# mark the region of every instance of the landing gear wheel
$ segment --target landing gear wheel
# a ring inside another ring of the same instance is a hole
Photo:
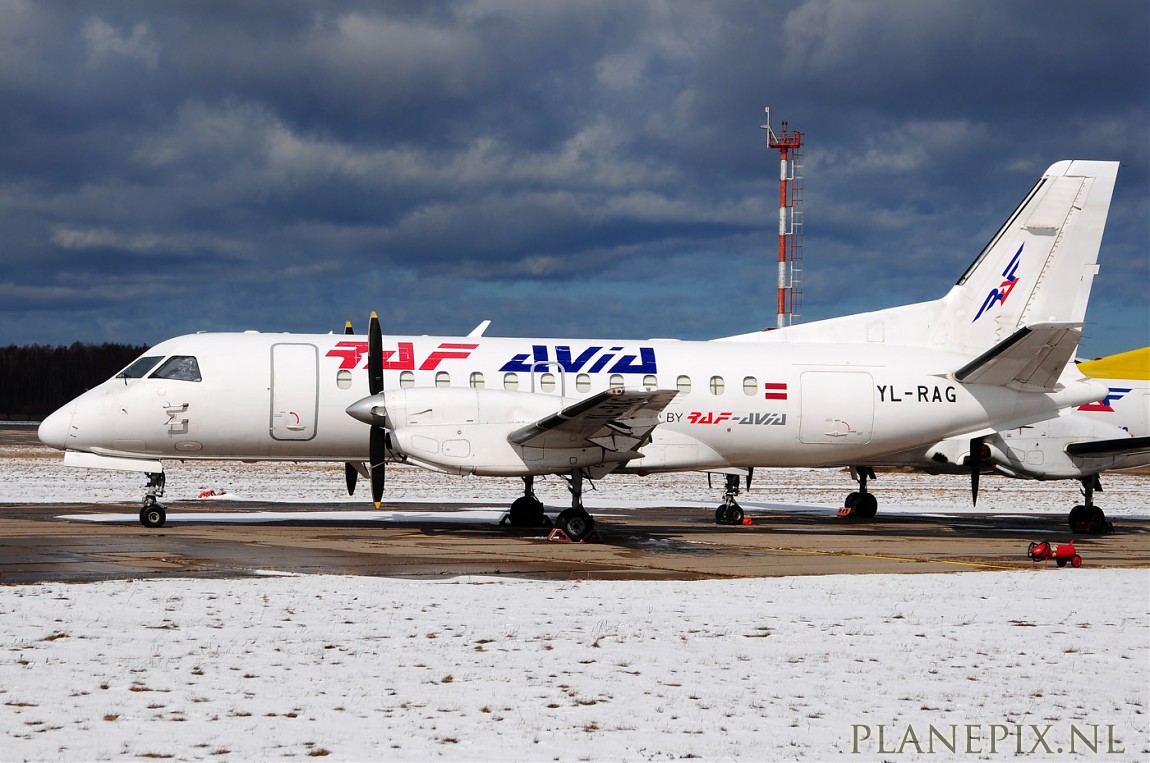
[[[1109,532],[1113,529],[1108,522],[1102,509],[1094,505],[1075,505],[1069,513],[1068,523],[1072,531],[1082,533],[1102,534]]]
[[[734,504],[728,508],[726,515],[727,523],[733,525],[742,525],[744,517],[744,512],[738,504]]]
[[[142,525],[148,528],[158,528],[163,527],[166,521],[166,511],[160,504],[154,504],[145,505],[141,510],[139,517]]]
[[[517,527],[537,527],[550,525],[544,511],[543,504],[533,496],[521,496],[511,504],[509,512],[509,520],[511,525]]]
[[[725,503],[717,507],[715,515],[715,520],[716,524],[727,524],[727,515],[728,507]]]
[[[1071,530],[1075,532],[1086,531],[1086,527],[1079,527],[1085,522],[1087,514],[1089,510],[1085,505],[1079,504],[1073,507],[1069,512],[1068,521]]]
[[[855,509],[858,504],[860,493],[855,491],[848,494],[844,501],[844,507],[848,509]]]
[[[867,493],[863,493],[858,496],[855,508],[856,516],[863,518],[874,518],[877,512],[877,499],[873,494]]]
[[[586,511],[579,509],[567,509],[560,513],[556,520],[556,527],[564,532],[572,542],[579,542],[591,532],[594,527],[594,520]]]

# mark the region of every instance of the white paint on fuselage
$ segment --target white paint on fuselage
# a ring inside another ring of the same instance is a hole
[[[986,428],[988,419],[998,430],[1054,416],[1059,408],[1098,399],[1100,385],[1068,378],[1059,393],[1020,393],[999,386],[958,384],[947,375],[970,359],[957,353],[884,345],[544,339],[421,336],[384,338],[387,364],[411,367],[415,388],[436,389],[438,373],[447,373],[451,389],[468,389],[473,373],[482,373],[486,390],[503,390],[506,369],[547,362],[533,373],[519,370],[516,396],[525,404],[485,413],[480,422],[450,415],[407,432],[439,443],[429,462],[459,473],[512,475],[556,471],[553,463],[524,463],[505,442],[507,433],[608,387],[616,373],[628,388],[643,388],[653,375],[656,389],[676,389],[682,376],[690,379],[690,391],[681,391],[664,411],[643,456],[626,464],[629,471],[758,466],[813,466],[856,462]],[[196,357],[203,381],[112,378],[54,414],[40,432],[57,447],[118,456],[176,459],[361,461],[367,458],[367,427],[346,414],[345,408],[368,395],[366,336],[222,333],[186,335],[163,342],[145,355]],[[288,352],[277,360],[278,377],[316,374],[315,386],[295,380],[272,406],[272,352],[276,346],[314,346],[317,362],[306,368],[308,352]],[[399,367],[384,371],[384,390],[401,389]],[[542,392],[542,373],[556,375],[555,392]],[[314,409],[315,423],[299,425],[292,416]],[[711,377],[722,377],[724,392],[712,393]],[[854,391],[849,395],[836,394],[836,378]],[[577,388],[577,375],[587,373],[586,392]],[[294,424],[303,439],[291,439],[286,424]],[[292,390],[304,397],[294,406],[288,398]],[[448,441],[468,443],[466,448],[442,445]]]

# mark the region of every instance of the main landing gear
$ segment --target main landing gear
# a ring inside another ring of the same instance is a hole
[[[1098,534],[1111,532],[1113,528],[1112,524],[1108,522],[1102,509],[1094,505],[1093,500],[1094,490],[1103,491],[1098,474],[1081,478],[1082,490],[1086,503],[1075,505],[1069,513],[1068,520],[1071,531],[1078,533],[1093,533]]]
[[[571,493],[571,507],[561,512],[556,519],[555,525],[557,529],[563,531],[572,542],[580,542],[594,531],[594,520],[582,506],[582,485],[584,476],[582,470],[576,468],[568,479],[568,486]]]
[[[163,527],[166,521],[166,509],[157,502],[157,498],[163,496],[166,477],[164,472],[146,474],[148,481],[141,511],[139,516],[142,525],[148,528],[158,528]]]
[[[580,542],[593,532],[594,520],[582,506],[583,481],[584,477],[582,470],[575,470],[568,479],[568,486],[571,493],[571,507],[561,512],[555,520],[555,528],[562,531],[571,542]],[[551,522],[544,512],[543,504],[535,495],[533,489],[534,476],[523,476],[525,494],[513,502],[505,521],[515,527],[536,528],[551,528]]]
[[[848,494],[844,502],[844,508],[839,511],[837,515],[845,517],[850,516],[862,518],[874,518],[877,512],[877,500],[874,495],[867,491],[867,480],[876,478],[873,468],[865,466],[850,467],[851,477],[859,483],[859,490]]]
[[[522,477],[524,484],[524,495],[513,502],[510,507],[507,519],[514,527],[541,527],[548,528],[552,525],[544,510],[543,504],[536,496],[533,490],[534,477],[530,475]]]
[[[740,474],[725,474],[726,485],[722,504],[717,507],[715,515],[715,524],[742,525],[745,515],[743,510],[735,500],[740,491]]]

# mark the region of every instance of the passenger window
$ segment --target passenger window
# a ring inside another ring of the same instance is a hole
[[[758,383],[756,378],[752,376],[746,376],[743,381],[743,391],[748,396],[755,396],[758,391]]]
[[[172,356],[153,374],[152,378],[198,382],[202,381],[197,359],[192,356]]]
[[[159,363],[163,356],[146,356],[138,359],[132,363],[122,371],[117,374],[115,378],[142,378]]]
[[[337,370],[336,381],[337,387],[342,390],[350,389],[352,385],[352,374],[350,370],[344,369]]]
[[[470,387],[478,389],[484,388],[485,384],[484,377],[482,372],[471,372],[469,380]]]
[[[645,390],[650,391],[657,389],[657,379],[655,375],[648,374],[643,377],[643,385]]]
[[[677,378],[676,387],[679,392],[683,394],[689,394],[691,391],[691,380],[689,376],[682,375]]]
[[[609,378],[609,387],[612,389],[624,389],[624,381],[622,376],[618,374],[612,374]]]
[[[514,391],[518,389],[519,383],[518,374],[510,372],[505,374],[504,379],[504,389],[510,391]]]
[[[577,375],[576,380],[576,388],[578,392],[585,393],[589,391],[591,387],[591,381],[589,375],[584,373],[582,373]]]
[[[407,370],[400,373],[400,388],[407,389],[414,387],[415,381],[414,372]]]
[[[720,375],[711,377],[709,386],[710,390],[713,395],[722,395],[725,390],[725,384],[723,379]]]
[[[438,388],[445,388],[450,386],[450,377],[448,372],[442,371],[436,373],[435,378],[435,386]]]
[[[550,373],[544,373],[540,378],[540,387],[541,391],[549,393],[554,391],[556,387],[556,380],[554,374]]]

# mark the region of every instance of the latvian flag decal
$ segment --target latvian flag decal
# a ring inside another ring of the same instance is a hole
[[[787,383],[779,383],[765,382],[765,399],[770,400],[787,400]]]

